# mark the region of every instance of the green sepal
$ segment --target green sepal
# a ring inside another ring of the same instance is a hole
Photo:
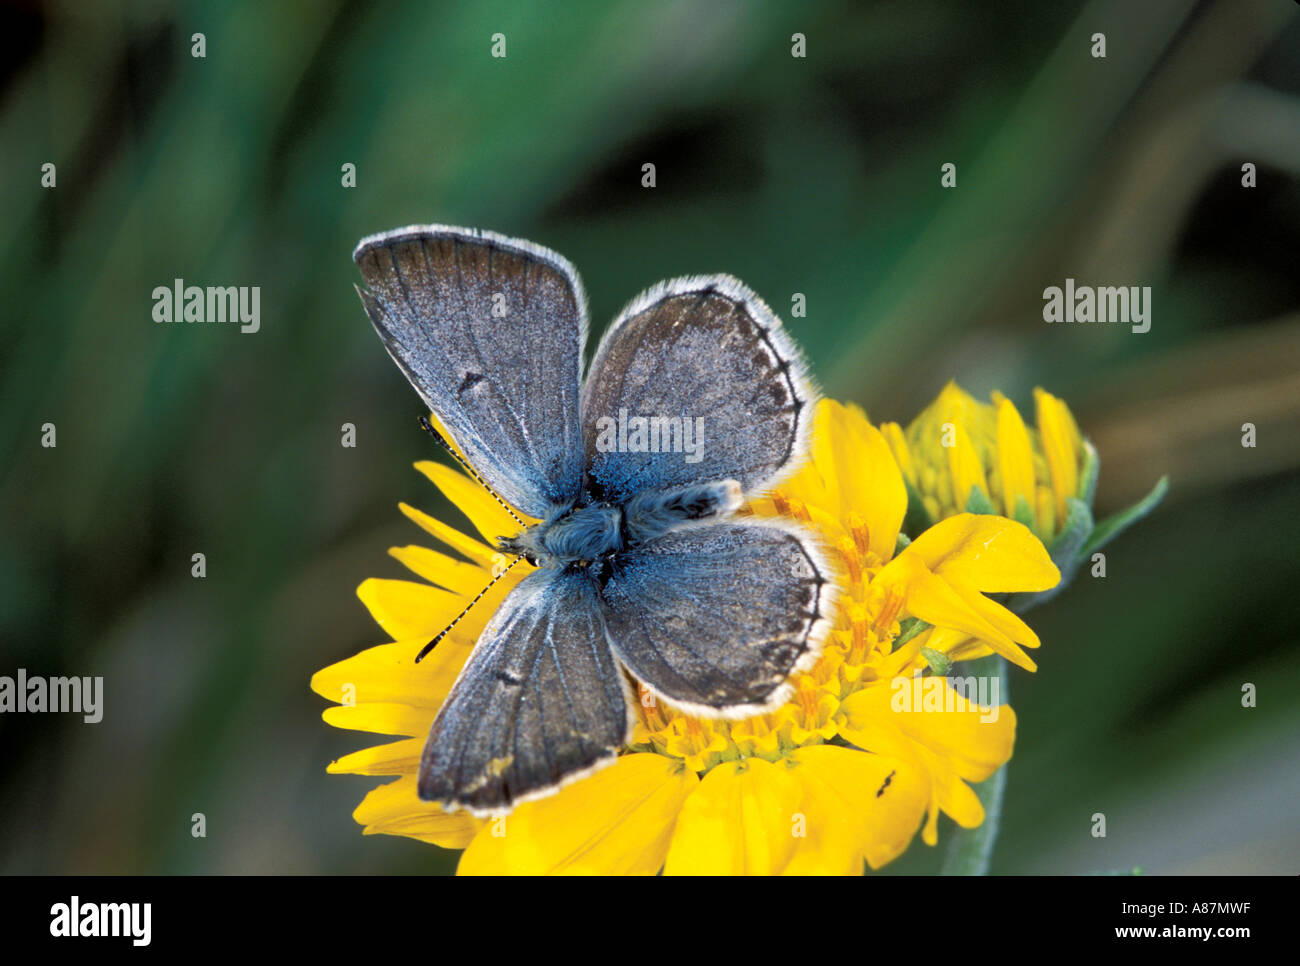
[[[1082,442],[1084,456],[1082,465],[1080,469],[1079,498],[1090,507],[1093,505],[1099,473],[1099,456],[1094,446],[1085,438]]]
[[[919,651],[927,660],[933,673],[939,676],[945,676],[951,667],[953,662],[943,653],[923,645]]]
[[[1087,542],[1080,551],[1080,558],[1086,558],[1107,544],[1134,523],[1149,514],[1163,499],[1169,488],[1169,480],[1167,475],[1161,477],[1152,489],[1143,499],[1129,507],[1109,517],[1096,526]]]
[[[987,495],[978,485],[972,484],[966,507],[967,512],[986,515],[998,515],[998,511]]]
[[[1066,499],[1066,515],[1064,528],[1046,547],[1053,562],[1060,572],[1061,578],[1056,586],[1037,593],[1013,595],[1009,604],[1011,610],[1017,613],[1023,613],[1032,607],[1048,600],[1066,587],[1072,580],[1080,564],[1085,557],[1080,551],[1094,530],[1092,513],[1087,504],[1077,498],[1071,497]]]
[[[1077,564],[1080,550],[1094,531],[1094,521],[1089,505],[1074,497],[1068,497],[1066,501],[1066,517],[1062,531],[1046,546],[1054,562],[1060,567],[1065,563]]]
[[[895,557],[905,549],[913,540],[904,533],[900,531],[896,543],[894,554]]]
[[[919,618],[909,617],[900,621],[900,633],[894,640],[891,650],[895,650],[932,626]]]
[[[1012,518],[1038,535],[1038,525],[1033,510],[1023,494],[1017,496],[1015,508]]]

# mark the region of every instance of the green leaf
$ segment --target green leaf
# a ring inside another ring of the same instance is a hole
[[[1107,544],[1134,523],[1149,514],[1163,499],[1169,488],[1169,480],[1167,475],[1161,477],[1146,497],[1124,510],[1120,511],[1103,521],[1095,527],[1090,538],[1080,552],[1081,560]]]

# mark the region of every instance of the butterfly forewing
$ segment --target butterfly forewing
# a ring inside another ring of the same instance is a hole
[[[769,308],[749,289],[730,276],[703,276],[662,282],[632,302],[612,325],[597,351],[583,394],[584,441],[591,485],[604,498],[621,503],[638,492],[735,478],[747,494],[769,484],[801,459],[816,397],[798,352]],[[648,420],[639,427],[628,427],[631,419]],[[650,430],[638,439],[637,428]]]
[[[538,519],[575,499],[581,486],[583,453],[579,433],[579,392],[586,325],[585,297],[575,269],[559,255],[526,242],[463,229],[434,226],[404,229],[363,239],[353,254],[370,290],[360,292],[365,306],[388,351],[479,474],[506,502]]]

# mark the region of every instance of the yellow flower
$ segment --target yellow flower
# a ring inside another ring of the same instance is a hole
[[[992,393],[992,405],[979,402],[951,381],[933,402],[905,430],[891,422],[881,427],[910,486],[915,490],[930,520],[940,520],[961,512],[998,512],[1028,525],[1046,543],[1065,526],[1068,498],[1090,500],[1089,466],[1095,463],[1095,451],[1080,435],[1070,411],[1060,399],[1036,388],[1037,429],[1028,429],[1015,405],[999,392]]]
[[[817,409],[811,459],[794,477],[741,512],[797,518],[815,530],[839,559],[841,596],[834,628],[815,667],[795,675],[790,700],[772,713],[737,721],[705,719],[679,712],[641,688],[630,745],[613,765],[499,818],[479,819],[418,800],[415,784],[424,735],[495,605],[529,569],[518,565],[418,667],[412,657],[490,578],[494,538],[515,528],[495,499],[455,471],[430,463],[416,464],[470,518],[487,544],[404,506],[406,515],[470,562],[413,546],[392,553],[428,583],[368,580],[358,594],[394,640],[317,672],[311,686],[342,706],[324,712],[331,725],[408,737],[342,758],[329,771],[400,776],[370,793],[354,813],[367,832],[405,835],[450,848],[464,848],[459,873],[803,873],[860,874],[864,862],[876,869],[902,854],[918,831],[933,846],[940,810],[966,828],[982,823],[983,809],[967,782],[983,781],[1011,756],[1016,715],[930,672],[929,665],[997,652],[1032,670],[1025,648],[1039,641],[1021,620],[983,594],[1046,590],[1060,578],[1042,545],[1023,525],[1001,517],[961,514],[943,521],[898,551],[908,497],[902,476],[885,438],[857,408],[823,400]]]
[[[909,534],[959,513],[1002,514],[1029,527],[1045,544],[1064,577],[1055,590],[1062,589],[1089,556],[1159,504],[1169,483],[1163,477],[1143,500],[1099,523],[1093,523],[1092,506],[1099,465],[1097,450],[1080,432],[1067,404],[1040,388],[1034,390],[1036,427],[1028,428],[1014,404],[1000,392],[991,393],[991,404],[979,402],[951,381],[928,407],[904,429],[893,422],[880,426],[913,495],[914,512],[909,512]],[[1023,596],[1013,604],[1020,612],[1051,595]]]

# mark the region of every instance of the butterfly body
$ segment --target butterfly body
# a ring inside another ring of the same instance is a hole
[[[560,510],[553,518],[528,528],[514,538],[502,538],[497,545],[502,551],[522,556],[537,567],[562,567],[572,565],[592,568],[594,575],[599,575],[620,551],[631,550],[689,521],[705,519],[734,510],[741,502],[739,484],[733,480],[687,486],[665,491],[643,491],[620,506],[606,502],[590,503]]]
[[[503,551],[523,556],[531,563],[540,567],[601,565],[611,556],[623,548],[622,513],[619,508],[608,504],[598,504],[572,508],[563,512],[554,519],[531,527],[516,537],[499,541],[498,546]]]
[[[530,243],[476,230],[439,226],[418,226],[362,239],[353,255],[368,284],[361,298],[386,347],[484,484],[510,505],[540,522],[499,538],[497,547],[537,567],[512,589],[487,625],[432,726],[421,761],[418,788],[421,798],[482,815],[499,814],[611,763],[630,736],[634,707],[629,674],[656,696],[693,715],[739,718],[772,709],[786,699],[791,674],[815,661],[829,628],[836,593],[831,568],[815,538],[795,523],[734,517],[744,498],[761,493],[798,465],[806,451],[814,393],[795,347],[765,303],[730,276],[697,276],[660,283],[632,301],[609,328],[584,379],[582,361],[587,325],[585,297],[576,270],[560,255]]]

